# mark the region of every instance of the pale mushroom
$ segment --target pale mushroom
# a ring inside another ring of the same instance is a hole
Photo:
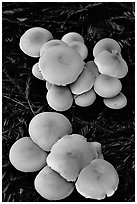
[[[89,61],[87,62],[86,62],[85,66],[90,70],[92,71],[90,72],[93,72],[96,78],[99,74],[100,74],[97,66],[94,61]]]
[[[87,57],[88,55],[88,50],[85,44],[81,42],[77,41],[72,41],[72,42],[68,44],[68,45],[78,52],[81,56],[84,61]]]
[[[32,74],[37,78],[44,81],[46,80],[44,79],[42,74],[41,73],[39,69],[38,63],[34,64],[34,66],[32,68]]]
[[[50,150],[52,146],[56,141],[62,137],[67,134],[71,134],[72,132],[72,126],[68,119],[62,114],[54,112],[43,112],[39,114],[38,114],[31,119],[29,126],[29,132],[30,136],[34,142],[40,146],[40,147],[46,151],[50,151]]]
[[[51,33],[46,29],[39,27],[34,27],[29,29],[21,36],[19,45],[21,50],[26,54],[32,57],[39,57],[40,55],[40,49],[43,44],[52,39],[53,39],[53,37]]]
[[[67,197],[71,194],[74,189],[74,184],[71,182],[66,181],[63,177],[59,176],[61,175],[51,169],[51,168],[47,166],[43,168],[36,177],[34,183],[36,191],[43,197],[48,200],[59,200],[63,199]]]
[[[51,88],[52,84],[50,84],[47,80],[46,83],[46,89],[49,90]]]
[[[33,142],[30,137],[23,137],[15,142],[12,146],[9,153],[9,157],[10,161],[15,168],[20,171],[25,172],[32,172],[37,171],[46,166],[46,162],[47,152],[43,151],[40,147]]]
[[[62,38],[61,40],[65,42],[65,43],[69,45],[70,43],[74,41],[78,41],[82,43],[84,43],[84,38],[78,33],[74,32],[70,32],[66,34],[65,34]]]
[[[116,170],[113,166],[113,165],[106,161],[107,160],[99,159],[95,159],[81,171],[76,182],[76,188],[79,193],[86,198],[95,199],[99,200],[103,199],[107,196],[112,196],[117,189],[119,182],[119,177]]]

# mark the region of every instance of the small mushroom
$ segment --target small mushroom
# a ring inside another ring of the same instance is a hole
[[[82,72],[79,76],[76,81],[69,85],[70,88],[72,93],[76,95],[79,95],[84,93],[85,92],[89,91],[93,86],[95,81],[95,77],[94,73],[90,71],[90,70],[85,67],[84,68]]]
[[[116,96],[111,98],[107,98],[103,99],[105,105],[110,108],[113,109],[119,109],[124,108],[127,104],[127,100],[126,96],[122,93],[120,93]]]
[[[119,53],[121,52],[121,48],[117,41],[113,40],[115,39],[108,38],[104,38],[97,42],[93,49],[93,56],[95,57],[100,53],[105,50],[110,51],[108,52],[112,52],[112,50],[115,50],[119,52]]]
[[[105,50],[101,52],[95,57],[94,61],[96,64],[98,68],[100,73],[103,74],[118,78],[122,78],[125,77],[128,72],[128,68],[127,64],[123,58],[122,57],[120,53],[117,53],[119,52],[115,50],[111,50],[113,51],[111,52]]]
[[[117,172],[113,166],[113,165],[106,161],[102,159],[95,159],[81,171],[76,182],[76,188],[79,193],[86,198],[95,199],[100,200],[105,198],[107,194],[108,197],[113,195],[117,188],[119,183],[119,178]]]
[[[48,91],[46,96],[47,100],[48,103],[50,107],[57,111],[65,111],[69,109],[72,105],[73,101],[73,97],[71,92],[69,88],[68,87],[64,87],[60,86],[52,85]]]
[[[82,107],[86,107],[92,105],[96,99],[96,94],[94,90],[92,89],[90,89],[90,90],[80,95],[76,95],[74,96],[75,104]]]
[[[57,85],[61,85],[64,86],[73,82],[74,82],[82,71],[84,66],[84,63],[80,55],[72,48],[68,46],[60,45],[56,45],[58,46],[54,46],[49,49],[47,49],[46,54],[42,55],[39,60],[39,65],[41,72],[43,76],[49,83]]]
[[[60,173],[60,175],[68,181],[75,181],[77,178],[80,171],[94,159],[97,157],[96,149],[95,148],[92,144],[87,142],[85,138],[81,135],[75,134],[71,134],[73,135],[67,135],[62,138],[59,140],[52,146],[51,151],[47,158],[47,164],[54,170],[59,173]]]
[[[74,189],[74,184],[71,182],[66,181],[63,177],[59,176],[61,175],[51,169],[51,168],[47,166],[43,168],[36,177],[34,183],[36,191],[43,197],[48,200],[60,200],[65,198],[71,194]]]
[[[95,148],[97,153],[97,159],[104,159],[101,148],[101,144],[98,142],[91,142],[91,145],[94,145]]]
[[[29,126],[29,132],[30,136],[34,142],[40,146],[40,147],[46,151],[50,151],[50,150],[52,146],[56,141],[62,137],[67,134],[71,134],[72,132],[72,126],[68,119],[62,114],[53,112],[43,112],[39,114],[38,114],[31,119]]]
[[[23,137],[15,142],[12,146],[9,153],[9,157],[10,161],[15,168],[20,171],[25,172],[32,172],[37,171],[46,166],[46,162],[47,152],[44,151],[32,141],[30,137]]]
[[[44,79],[42,74],[41,73],[39,69],[39,66],[37,62],[35,65],[34,63],[34,66],[32,68],[32,74],[37,78],[41,80],[45,80],[44,81],[46,80]]]
[[[116,78],[109,76],[101,74],[97,77],[96,78],[94,85],[94,89],[97,94],[102,97],[106,98],[110,98],[115,96],[119,94],[122,88],[122,85],[120,80]]]
[[[39,57],[40,55],[40,49],[43,44],[52,39],[53,39],[53,37],[51,33],[46,29],[39,27],[34,27],[29,29],[21,36],[19,45],[21,50],[26,54],[32,57]]]
[[[43,45],[42,46],[40,49],[40,56],[41,56],[46,53],[46,50],[54,46],[61,45],[68,46],[66,43],[61,40],[54,39],[52,40],[51,40],[47,42]]]
[[[47,80],[46,83],[46,89],[49,90],[51,88],[52,84],[50,84]]]
[[[74,41],[78,41],[82,43],[84,43],[84,39],[83,38],[79,33],[74,32],[70,32],[66,34],[62,37],[62,39],[61,40],[65,42],[65,43],[69,45],[70,43]]]
[[[68,44],[68,45],[78,52],[81,56],[84,61],[87,57],[88,55],[88,50],[85,44],[81,42],[77,41],[72,41],[72,42]]]
[[[97,66],[94,61],[89,61],[87,62],[86,62],[85,66],[90,70],[92,71],[90,72],[93,72],[96,78],[99,74],[100,74]]]

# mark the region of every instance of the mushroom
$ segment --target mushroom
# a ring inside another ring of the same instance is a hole
[[[32,57],[39,57],[40,55],[40,49],[43,44],[52,39],[53,39],[53,37],[51,33],[46,29],[39,27],[34,27],[29,29],[21,36],[19,45],[21,50],[26,54]]]
[[[80,55],[72,48],[68,46],[60,45],[56,45],[58,46],[53,46],[49,49],[47,49],[46,54],[42,55],[39,60],[39,65],[41,72],[43,76],[49,83],[57,85],[61,85],[64,86],[73,82],[74,82],[82,71],[84,66],[84,63]]]
[[[91,142],[91,145],[94,145],[95,148],[98,156],[96,157],[99,159],[104,159],[101,148],[101,144],[98,142]]]
[[[80,95],[76,95],[74,96],[75,104],[82,107],[86,107],[92,105],[96,99],[96,94],[94,90],[92,89],[90,89],[90,90]]]
[[[35,115],[30,122],[29,127],[29,132],[30,136],[35,143],[39,145],[42,149],[49,152],[52,146],[56,141],[62,137],[67,134],[71,134],[72,132],[72,126],[68,119],[62,114],[53,112],[42,112],[42,113]]]
[[[42,74],[41,73],[39,69],[38,63],[34,64],[34,66],[32,68],[32,74],[37,78],[41,80],[45,80],[44,81],[46,80],[44,79]]]
[[[70,32],[66,34],[65,34],[62,38],[61,40],[65,42],[65,43],[69,45],[70,43],[74,41],[78,41],[84,44],[84,40],[82,36],[78,33],[74,32]]]
[[[47,80],[46,83],[46,89],[49,90],[51,88],[52,84],[50,84]]]
[[[92,144],[87,142],[85,138],[81,135],[75,134],[71,134],[73,135],[67,135],[62,138],[59,140],[52,146],[51,151],[47,158],[47,164],[54,170],[59,173],[60,173],[60,175],[68,181],[75,181],[77,178],[80,171],[94,159],[97,158],[97,153],[95,148]]]
[[[76,95],[79,95],[90,90],[93,86],[95,81],[95,77],[94,73],[90,71],[90,70],[85,67],[84,68],[82,72],[79,76],[76,81],[69,85],[70,88],[72,93]]]
[[[110,51],[108,52],[112,52],[112,50],[115,50],[119,52],[119,53],[121,52],[121,48],[117,41],[113,40],[115,39],[108,38],[104,38],[97,42],[93,49],[93,56],[95,57],[100,53],[105,50]]]
[[[47,152],[44,151],[32,141],[30,137],[23,137],[15,142],[12,146],[9,153],[9,157],[10,161],[15,168],[20,171],[25,172],[32,172],[40,170],[42,168],[46,165],[46,162]]]
[[[46,96],[47,100],[48,103],[50,107],[57,111],[65,111],[69,109],[72,105],[73,101],[73,97],[71,92],[69,88],[68,87],[64,87],[60,86],[52,85],[48,91]]]
[[[95,199],[99,200],[104,199],[107,194],[108,197],[113,195],[117,188],[119,183],[119,178],[116,170],[113,166],[113,165],[106,161],[102,159],[95,159],[88,165],[84,168],[82,170],[80,173],[76,182],[76,188],[79,193],[86,198]]]
[[[97,77],[96,78],[94,85],[94,89],[97,94],[102,97],[106,98],[110,98],[115,96],[120,93],[121,89],[122,89],[122,85],[120,80],[116,78],[109,76],[101,74]]]
[[[61,175],[51,169],[51,168],[47,166],[43,168],[36,177],[34,183],[36,191],[43,197],[48,200],[60,200],[65,198],[71,194],[74,189],[74,184],[71,182],[66,181],[63,177],[59,176]]]
[[[78,52],[81,56],[84,61],[87,57],[88,55],[88,50],[85,44],[79,41],[72,41],[72,42],[68,44],[68,45]]]
[[[101,52],[95,57],[94,61],[96,64],[98,68],[100,73],[114,77],[118,78],[122,78],[125,77],[125,76],[128,72],[128,68],[127,64],[123,58],[122,57],[120,53],[117,53],[119,52],[115,50],[111,50],[113,51],[111,52],[105,50]]]
[[[118,95],[111,98],[107,98],[103,99],[105,105],[110,108],[113,109],[119,109],[124,108],[127,104],[127,100],[126,96],[122,93],[119,93]]]
[[[40,56],[41,56],[46,53],[46,50],[54,46],[61,45],[69,46],[64,42],[60,40],[54,39],[52,40],[51,40],[47,42],[43,45],[42,46],[40,49]]]
[[[93,72],[96,78],[99,74],[100,74],[97,66],[94,61],[89,61],[87,62],[86,62],[85,66],[90,70],[92,71],[90,72]]]

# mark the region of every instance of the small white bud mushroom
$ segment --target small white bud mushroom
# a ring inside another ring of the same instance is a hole
[[[88,164],[94,159],[97,158],[97,153],[95,148],[92,144],[87,142],[85,138],[81,135],[75,134],[71,134],[73,135],[67,135],[62,138],[59,140],[52,146],[51,151],[47,158],[47,164],[54,170],[59,173],[60,173],[60,175],[68,181],[75,181],[77,178],[80,171]]]
[[[30,136],[34,142],[40,146],[40,147],[46,151],[50,151],[50,150],[52,146],[56,141],[62,137],[67,134],[71,134],[72,132],[72,126],[68,119],[62,114],[53,112],[43,112],[39,114],[38,114],[31,119],[29,126],[29,132]]]
[[[44,79],[42,74],[41,73],[39,69],[39,66],[37,62],[35,65],[34,63],[34,66],[32,68],[32,74],[37,78],[44,81],[46,80]]]
[[[40,147],[33,142],[30,137],[23,137],[15,142],[12,146],[9,153],[9,157],[10,161],[15,168],[20,171],[25,172],[32,172],[37,171],[46,166],[46,162],[47,152],[43,151]]]
[[[84,43],[84,39],[83,38],[79,33],[74,32],[70,32],[66,34],[62,37],[62,39],[61,40],[65,42],[65,43],[69,45],[70,43],[74,41],[78,41],[82,43]]]
[[[119,182],[119,178],[116,170],[113,166],[113,165],[106,161],[102,159],[95,159],[88,165],[84,168],[82,170],[80,173],[76,182],[76,188],[79,193],[86,198],[95,199],[99,200],[103,199],[107,196],[112,196],[117,189]]]
[[[84,63],[80,55],[72,48],[68,46],[60,45],[56,45],[58,46],[53,46],[49,49],[47,49],[46,54],[42,55],[39,60],[39,65],[41,72],[43,76],[49,83],[61,86],[60,85],[64,86],[73,82],[74,82],[82,71],[84,66]]]
[[[96,77],[94,85],[94,89],[97,94],[102,97],[106,98],[110,98],[115,96],[119,94],[122,88],[122,85],[120,80],[116,78],[106,75],[101,74],[97,77]]]
[[[127,100],[126,96],[122,93],[119,93],[118,95],[111,98],[107,98],[103,99],[105,105],[110,108],[113,109],[119,109],[124,108],[127,104]]]
[[[52,85],[48,91],[46,96],[47,100],[48,103],[50,107],[57,111],[65,111],[69,109],[72,105],[73,101],[73,97],[71,92],[69,88],[67,87]]]
[[[120,54],[121,50],[121,48],[117,41],[113,40],[115,39],[107,38],[103,38],[105,39],[102,39],[96,43],[96,44],[93,49],[93,56],[95,57],[104,50],[106,50],[110,52],[113,50],[117,50]]]
[[[74,184],[71,182],[66,181],[63,177],[59,176],[61,175],[51,169],[51,168],[47,166],[43,168],[36,177],[34,183],[36,191],[43,197],[48,200],[59,200],[63,199],[67,197],[71,194],[74,189]]]
[[[40,49],[43,44],[52,39],[53,39],[53,37],[51,33],[46,29],[39,27],[34,27],[29,29],[21,36],[19,45],[21,50],[26,54],[32,57],[39,57],[40,55]]]

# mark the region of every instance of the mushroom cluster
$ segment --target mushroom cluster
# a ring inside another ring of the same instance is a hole
[[[48,200],[60,200],[65,198],[70,195],[73,191],[75,187],[80,194],[86,198],[96,199],[98,200],[103,199],[107,196],[112,196],[118,187],[119,179],[117,172],[113,166],[108,162],[104,160],[103,155],[101,151],[101,144],[97,142],[88,142],[84,136],[77,134],[72,134],[72,126],[69,120],[63,115],[59,113],[51,112],[42,112],[42,113],[35,115],[30,122],[29,127],[29,133],[30,137],[24,137],[16,141],[12,146],[9,153],[9,157],[12,164],[16,169],[25,172],[29,172],[40,171],[37,175],[35,179],[34,184],[36,191],[43,197]]]

